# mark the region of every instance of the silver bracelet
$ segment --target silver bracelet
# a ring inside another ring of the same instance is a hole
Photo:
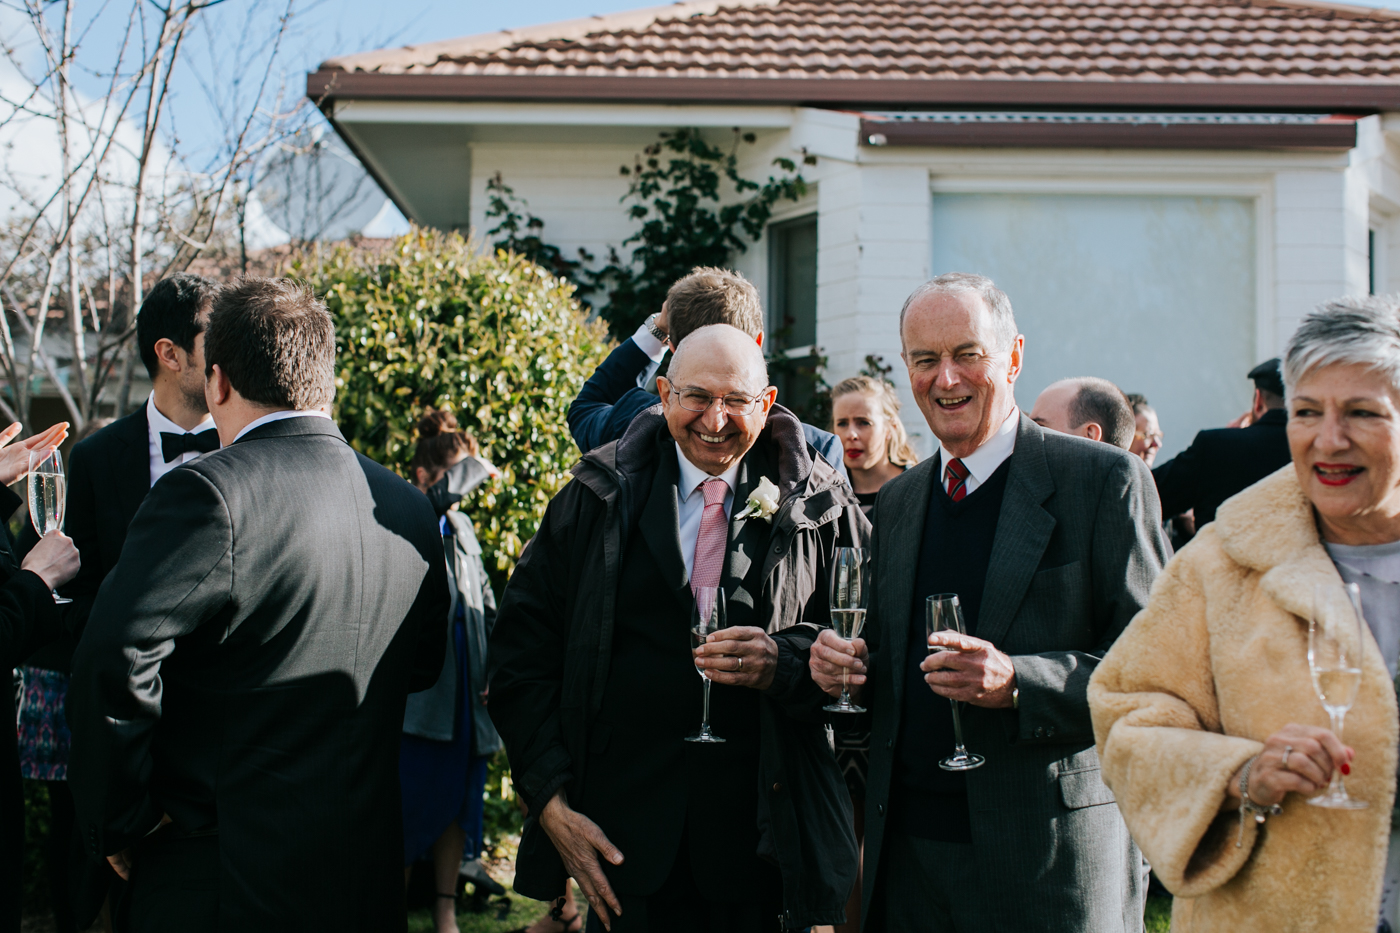
[[[665,344],[669,339],[669,334],[661,329],[656,325],[657,313],[653,313],[645,319],[645,325],[651,334],[658,340]]]
[[[1267,816],[1282,814],[1281,804],[1265,805],[1259,804],[1251,800],[1248,793],[1248,779],[1253,765],[1257,760],[1259,756],[1254,756],[1247,761],[1242,768],[1239,786],[1241,801],[1239,809],[1240,819],[1240,824],[1236,847],[1242,847],[1247,815],[1252,815],[1256,823],[1260,825],[1265,823]]]

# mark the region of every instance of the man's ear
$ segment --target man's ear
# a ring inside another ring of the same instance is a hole
[[[763,397],[763,409],[765,412],[769,411],[776,401],[778,390],[776,386],[768,386],[765,390]]]
[[[1024,364],[1024,344],[1025,340],[1023,335],[1018,334],[1013,342],[1007,382],[1013,384],[1018,378]]]
[[[181,350],[168,338],[161,338],[154,344],[154,351],[160,366],[169,371],[177,373],[183,368],[184,364],[179,354]]]
[[[672,387],[668,379],[664,376],[657,376],[656,379],[658,394],[663,405],[668,406]]]
[[[217,405],[221,406],[228,403],[234,391],[230,381],[219,365],[215,363],[211,371],[206,377],[205,388],[206,401],[211,408]]]
[[[1090,420],[1080,429],[1084,431],[1083,436],[1093,441],[1103,441],[1103,427],[1098,423]]]

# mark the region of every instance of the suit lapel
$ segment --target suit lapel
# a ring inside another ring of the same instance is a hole
[[[115,435],[124,447],[113,460],[113,476],[124,515],[128,525],[151,488],[150,476],[149,427],[144,403],[131,415],[119,422],[125,428]]]
[[[658,456],[657,472],[647,501],[639,518],[639,530],[648,545],[666,584],[680,603],[689,611],[691,597],[679,542],[677,491],[679,472],[674,445],[670,442],[663,444]]]
[[[1054,484],[1046,464],[1040,428],[1022,412],[1015,448],[1010,458],[1009,473],[987,573],[977,628],[977,637],[999,644],[1009,629],[1052,535],[1057,520],[1042,505],[1054,491]]]
[[[876,527],[880,548],[877,596],[880,608],[880,637],[885,640],[890,680],[894,688],[895,708],[899,710],[904,688],[903,672],[906,661],[909,623],[913,612],[914,588],[920,551],[930,496],[937,470],[937,456],[910,469],[906,480],[895,485],[881,504],[881,521]]]
[[[772,529],[771,521],[754,518],[739,518],[747,503],[748,497],[764,475],[776,484],[777,468],[766,455],[766,445],[755,445],[741,463],[736,482],[736,488],[730,510],[728,548],[722,585],[731,607],[743,606],[752,611],[757,605],[762,581],[748,581],[749,574],[763,566]]]

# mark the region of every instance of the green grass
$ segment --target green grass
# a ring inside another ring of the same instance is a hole
[[[1170,922],[1172,906],[1172,899],[1168,896],[1154,896],[1148,898],[1145,916],[1145,927],[1146,933],[1169,933],[1171,926]]]
[[[461,933],[500,933],[522,927],[527,927],[545,914],[549,905],[516,894],[512,891],[508,895],[511,907],[504,918],[498,919],[498,909],[495,900],[485,913],[459,912],[457,919]],[[430,910],[411,911],[408,916],[408,933],[432,933],[434,927]]]

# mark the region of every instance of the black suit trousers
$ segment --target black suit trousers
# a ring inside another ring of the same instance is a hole
[[[182,835],[174,831],[174,824],[169,824],[135,847],[133,872],[118,908],[116,929],[122,933],[182,933],[195,930],[213,930],[218,929],[219,843],[217,834]]]

